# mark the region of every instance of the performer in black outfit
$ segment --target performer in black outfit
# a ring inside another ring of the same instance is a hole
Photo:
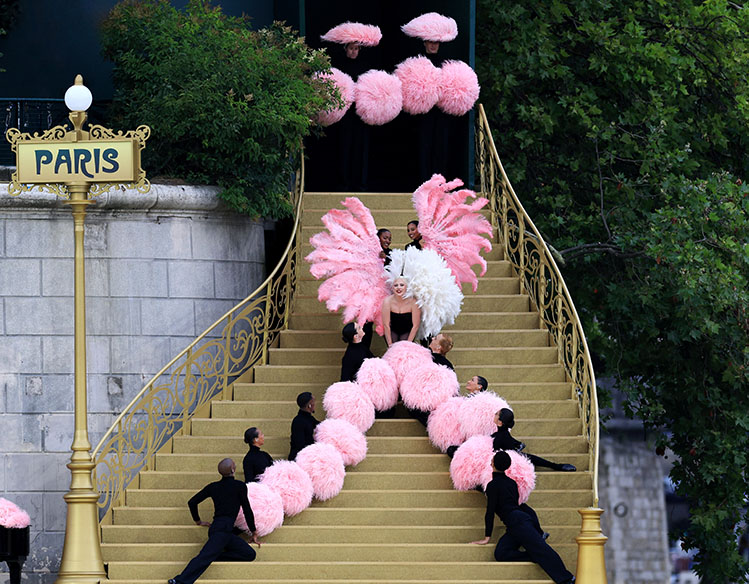
[[[245,482],[256,482],[265,469],[272,465],[273,461],[272,457],[266,452],[259,449],[264,443],[264,434],[255,427],[250,427],[245,431],[244,438],[244,442],[249,445],[249,450],[243,460],[243,469]]]
[[[419,224],[418,220],[412,220],[407,225],[407,235],[412,241],[405,246],[406,250],[410,247],[414,247],[420,250],[422,249],[421,243],[422,237],[418,230],[418,226]]]
[[[514,450],[520,453],[525,448],[525,444],[513,438],[510,433],[510,430],[515,424],[513,411],[503,407],[495,416],[495,422],[498,428],[496,433],[492,434],[493,442],[493,446],[495,450]],[[523,452],[524,455],[528,457],[535,467],[545,467],[556,471],[569,472],[574,472],[578,469],[572,464],[555,463],[535,455]]]
[[[576,580],[567,569],[559,556],[545,541],[539,533],[530,516],[520,508],[517,484],[504,473],[511,465],[510,456],[505,452],[499,451],[494,457],[492,465],[494,470],[492,478],[486,489],[487,505],[485,517],[485,538],[471,543],[481,545],[488,544],[492,535],[495,513],[506,526],[506,532],[498,541],[494,554],[496,561],[532,561],[538,564],[556,584],[573,584]]]
[[[384,259],[384,266],[389,265],[391,260],[390,256],[391,250],[390,246],[392,242],[392,234],[389,229],[381,228],[377,232],[377,236],[381,246],[382,250],[380,253],[380,258]]]
[[[431,340],[428,346],[431,352],[433,362],[437,364],[446,366],[452,370],[454,370],[454,366],[445,356],[453,347],[453,342],[451,337],[444,333],[440,333]]]
[[[357,324],[353,323],[349,323],[343,327],[342,335],[343,341],[347,343],[347,347],[342,359],[341,376],[341,381],[354,381],[359,370],[364,360],[375,357],[369,348],[363,341],[365,336],[365,331]]]
[[[309,445],[314,444],[314,431],[319,422],[312,415],[315,411],[315,397],[309,392],[303,392],[297,396],[296,402],[300,409],[298,413],[293,420],[291,425],[290,450],[288,460],[293,461],[300,450]]]
[[[248,500],[246,484],[234,478],[235,464],[232,459],[228,458],[221,461],[217,466],[222,479],[206,486],[189,500],[188,505],[193,519],[197,525],[209,527],[208,540],[197,556],[190,561],[181,574],[169,580],[167,584],[193,584],[214,561],[241,561],[250,562],[255,559],[256,553],[250,545],[233,532],[234,523],[241,507],[245,517],[251,541],[259,545],[253,513]],[[210,497],[213,501],[215,510],[212,523],[201,521],[198,511],[198,504]]]

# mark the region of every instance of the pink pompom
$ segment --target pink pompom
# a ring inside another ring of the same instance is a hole
[[[377,411],[385,411],[395,406],[398,399],[398,382],[391,366],[384,360],[380,358],[372,358],[364,360],[356,376],[356,381],[359,385],[361,389],[369,398]]]
[[[461,116],[470,111],[477,100],[480,92],[477,76],[471,67],[462,61],[446,61],[441,68],[441,75],[440,96],[437,104],[440,109],[449,115]]]
[[[380,70],[370,70],[359,76],[355,86],[355,107],[358,115],[367,125],[382,125],[395,119],[402,109],[402,94],[401,81],[395,76]]]
[[[30,523],[30,518],[28,514],[14,503],[4,498],[0,497],[0,526],[11,529],[20,529],[28,527]]]
[[[378,46],[382,36],[380,28],[374,25],[369,25],[356,22],[345,22],[329,30],[326,34],[321,36],[321,40],[331,42],[342,44],[357,43],[364,46]]]
[[[398,65],[394,73],[402,82],[403,110],[410,114],[424,114],[434,107],[440,97],[441,77],[441,69],[435,67],[429,59],[423,56],[418,56],[407,59]]]
[[[492,437],[486,436],[474,436],[465,441],[456,451],[450,465],[450,474],[454,487],[458,490],[464,491],[472,489],[480,485],[485,489],[492,478],[492,461],[494,454]]]
[[[505,400],[494,393],[489,391],[484,391],[468,397],[464,400],[460,413],[461,428],[466,437],[470,437],[476,435],[489,435],[497,431],[497,427],[494,421],[496,413],[503,408],[511,409]]]
[[[375,408],[367,394],[354,382],[337,382],[328,387],[323,398],[323,405],[328,417],[346,420],[353,425],[361,432],[365,432],[373,425],[375,418]]]
[[[337,495],[342,490],[345,474],[344,462],[341,455],[335,447],[329,444],[316,443],[302,449],[296,457],[296,461],[299,465],[310,477],[313,486],[314,496],[318,499],[324,501]]]
[[[277,460],[260,476],[259,482],[267,486],[279,495],[282,501],[284,513],[289,516],[297,515],[311,504],[313,496],[313,485],[309,476],[295,461]]]
[[[459,446],[465,440],[465,436],[461,428],[460,417],[461,406],[465,398],[456,396],[449,399],[441,404],[429,415],[427,427],[428,434],[431,442],[443,452],[449,447],[454,445]]]
[[[247,483],[248,497],[253,514],[256,528],[259,536],[264,536],[270,533],[283,524],[284,512],[282,500],[278,493],[274,492],[266,485],[255,482]],[[243,530],[247,530],[248,528],[245,516],[241,508],[235,522],[235,526]]]
[[[326,79],[332,79],[344,102],[344,106],[330,111],[321,111],[316,115],[315,120],[319,125],[326,127],[341,120],[349,109],[354,99],[354,91],[355,85],[353,79],[347,74],[334,67],[327,73],[319,73],[314,76]]]
[[[454,371],[447,367],[433,363],[429,363],[406,373],[400,387],[400,391],[403,402],[407,407],[424,411],[431,411],[450,398],[458,394],[460,386]]]
[[[431,12],[419,16],[411,20],[405,25],[401,26],[401,30],[408,36],[436,42],[448,42],[454,40],[458,34],[457,24],[455,20],[435,12]]]
[[[431,352],[428,349],[410,341],[400,341],[392,344],[382,357],[392,368],[399,384],[402,383],[404,375],[409,371],[419,366],[432,362]]]
[[[367,451],[367,444],[366,437],[354,426],[345,420],[339,419],[326,419],[317,426],[314,433],[316,443],[323,443],[332,445],[338,450],[342,457],[344,464],[348,466],[357,464],[366,458]]]
[[[504,472],[508,477],[514,480],[517,484],[519,495],[519,504],[526,503],[535,486],[536,475],[534,466],[528,458],[524,455],[515,451],[504,451],[511,457],[511,466]]]

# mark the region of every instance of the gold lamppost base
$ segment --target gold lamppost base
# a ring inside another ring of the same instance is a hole
[[[576,584],[607,584],[607,580],[604,550],[604,546],[608,538],[602,534],[600,518],[604,510],[593,507],[578,510],[582,517],[582,525],[580,534],[576,538],[578,545],[578,558],[576,574]]]

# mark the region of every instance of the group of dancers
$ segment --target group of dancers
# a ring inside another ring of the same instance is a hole
[[[408,224],[409,244],[405,250],[391,249],[392,236],[387,228],[378,230],[368,209],[353,196],[343,201],[344,209],[332,209],[321,219],[328,230],[310,238],[315,250],[307,256],[313,276],[326,279],[318,289],[318,297],[332,312],[342,309],[345,325],[341,334],[347,346],[342,361],[340,380],[356,388],[360,372],[367,360],[376,361],[370,349],[374,331],[383,336],[389,351],[423,343],[428,347],[432,362],[455,377],[454,368],[447,355],[454,345],[450,336],[441,330],[459,315],[463,297],[460,286],[467,281],[476,289],[478,277],[470,267],[477,264],[486,270],[486,262],[478,253],[492,248],[484,234],[492,234],[487,220],[477,212],[488,202],[484,199],[466,203],[475,193],[458,189],[463,183],[435,175],[415,192],[412,199],[419,218]],[[558,584],[568,584],[575,581],[557,553],[548,544],[535,512],[519,497],[519,485],[508,474],[514,457],[525,446],[510,435],[515,416],[510,408],[500,408],[494,415],[496,430],[490,439],[494,450],[491,480],[484,481],[486,498],[485,538],[471,543],[481,545],[489,543],[496,514],[507,528],[494,550],[496,561],[534,561]],[[208,542],[181,574],[170,580],[169,584],[192,584],[214,560],[253,561],[256,554],[247,541],[237,536],[235,522],[240,509],[244,513],[249,540],[259,545],[258,532],[244,483],[234,478],[235,464],[230,458],[219,463],[220,481],[209,484],[187,503],[197,525],[206,525],[198,516],[197,503],[211,497],[215,506],[214,520],[210,525]],[[298,411],[291,424],[289,461],[295,461],[302,450],[314,448],[319,422],[314,416],[316,399],[309,391],[297,396]],[[261,430],[252,426],[244,433],[249,449],[243,463],[245,482],[257,481],[273,463],[272,457],[261,449],[265,440]],[[427,426],[442,398],[423,409],[406,403],[403,383],[399,380],[401,394],[410,414]],[[488,380],[476,374],[465,384],[469,397],[487,393]],[[533,455],[526,455],[536,466],[546,466],[558,471],[576,471],[573,465],[554,463]],[[324,402],[329,424],[337,418],[328,407],[328,393],[340,382],[328,389]],[[458,457],[460,444],[446,448],[448,455]],[[394,402],[377,410],[382,414],[393,409]],[[374,419],[357,429],[365,432]],[[375,409],[367,396],[373,419]],[[346,399],[357,399],[353,393]],[[473,401],[476,397],[461,398]]]

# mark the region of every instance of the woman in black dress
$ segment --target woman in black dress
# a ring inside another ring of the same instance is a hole
[[[407,281],[402,277],[397,277],[392,285],[393,293],[383,301],[381,312],[384,329],[384,338],[389,348],[394,342],[403,340],[414,341],[421,322],[421,310],[412,296],[407,296]]]
[[[410,247],[414,247],[420,250],[422,249],[421,242],[422,237],[418,229],[419,224],[418,220],[412,220],[407,225],[407,235],[412,241],[405,246],[406,249]]]
[[[257,482],[260,475],[264,472],[266,468],[272,465],[273,461],[272,457],[266,452],[259,449],[264,443],[264,435],[257,427],[250,427],[245,432],[243,441],[249,445],[249,450],[243,460],[243,466],[245,482]]]

